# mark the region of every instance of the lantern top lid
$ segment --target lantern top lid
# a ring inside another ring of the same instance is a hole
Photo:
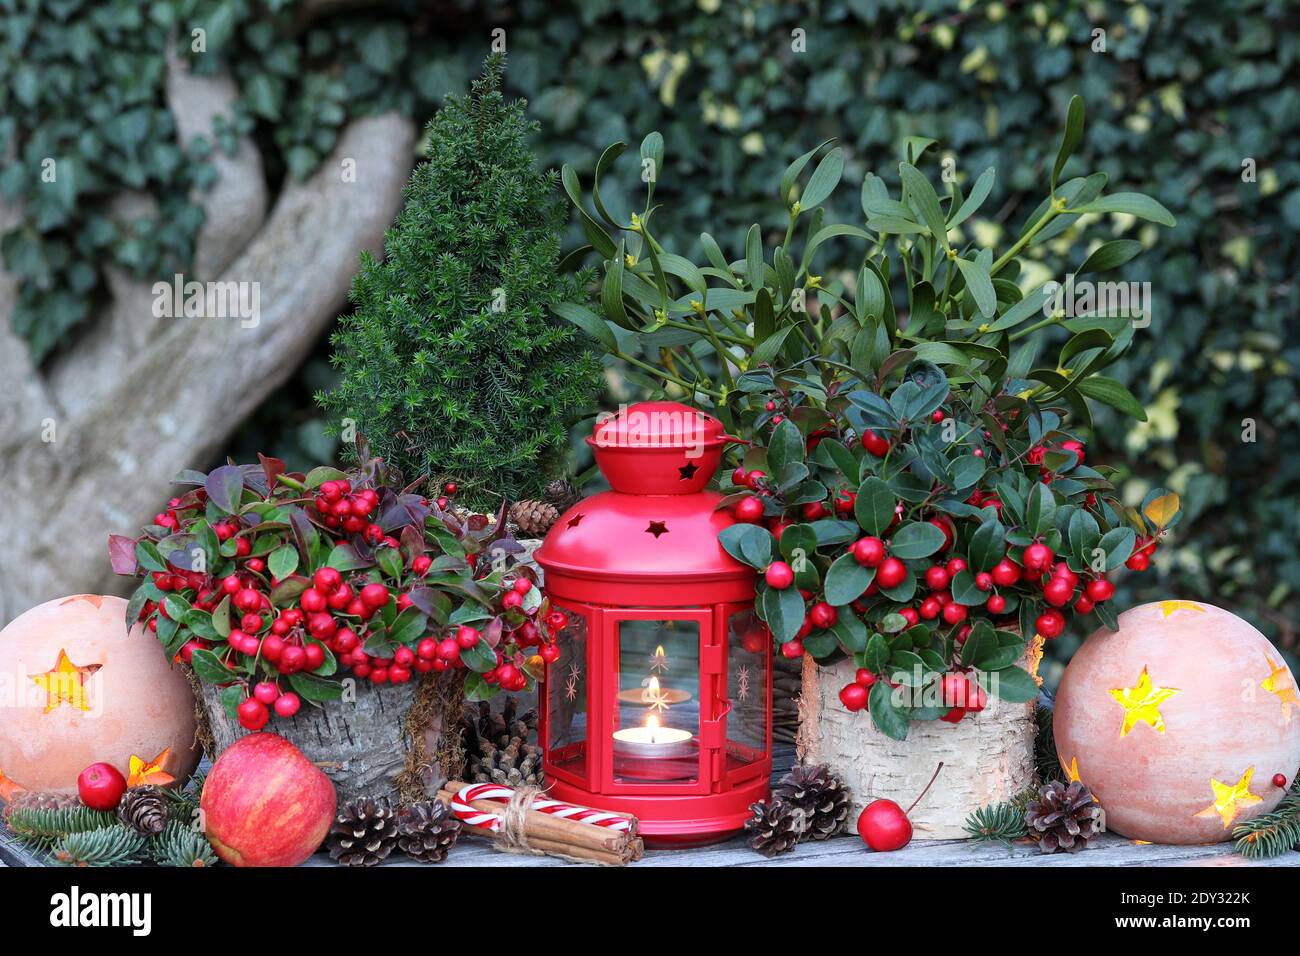
[[[615,413],[602,413],[587,441],[592,448],[598,466],[615,491],[631,494],[679,495],[696,493],[704,489],[717,470],[725,443],[741,441],[725,434],[724,426],[717,418],[680,403],[668,401],[648,401],[620,407]]]
[[[599,420],[589,442],[599,466],[613,489],[578,502],[556,521],[535,557],[545,571],[548,592],[558,597],[608,604],[632,603],[661,606],[752,600],[754,570],[729,556],[717,540],[720,532],[735,521],[730,509],[718,509],[722,494],[705,489],[721,461],[723,446],[730,441],[718,419],[673,401],[635,403]]]

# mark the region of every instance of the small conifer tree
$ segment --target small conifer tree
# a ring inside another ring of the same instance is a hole
[[[526,120],[524,101],[506,102],[500,89],[505,58],[494,55],[467,97],[449,97],[428,127],[428,160],[415,170],[405,192],[405,204],[386,236],[383,263],[366,253],[349,295],[357,309],[342,319],[331,340],[341,379],[335,390],[317,395],[337,434],[349,418],[377,455],[400,467],[409,480],[424,474],[436,481],[455,479],[464,504],[488,509],[504,495],[512,500],[534,494],[561,471],[569,419],[593,403],[601,368],[579,329],[552,314],[552,305],[582,299],[591,275],[561,274],[558,268],[565,211],[556,193],[557,174],[538,170],[527,138],[537,125]]]

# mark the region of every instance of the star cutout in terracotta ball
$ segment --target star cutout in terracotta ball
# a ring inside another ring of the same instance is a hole
[[[1139,721],[1145,723],[1157,732],[1164,733],[1166,724],[1158,709],[1159,705],[1179,692],[1177,688],[1169,688],[1153,686],[1145,666],[1135,687],[1110,690],[1110,694],[1124,708],[1124,720],[1120,736],[1126,736]]]
[[[164,771],[163,767],[170,756],[171,752],[170,748],[166,748],[151,760],[147,762],[135,754],[131,755],[129,759],[128,787],[135,787],[149,785],[165,785],[175,781],[175,777]]]
[[[48,672],[31,676],[31,680],[46,691],[47,696],[45,709],[46,714],[63,704],[85,711],[91,710],[86,694],[86,682],[102,665],[78,666],[72,663],[65,650],[60,649],[55,666]]]
[[[1212,778],[1210,783],[1214,796],[1214,803],[1194,815],[1198,817],[1211,817],[1217,814],[1221,818],[1225,829],[1230,827],[1242,808],[1260,803],[1262,798],[1250,792],[1249,787],[1254,769],[1251,765],[1235,784],[1229,785]]]

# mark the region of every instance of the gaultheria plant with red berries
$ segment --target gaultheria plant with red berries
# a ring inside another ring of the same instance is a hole
[[[550,612],[532,569],[516,562],[522,546],[505,534],[505,522],[453,509],[454,483],[432,500],[398,484],[399,476],[358,448],[359,467],[345,471],[321,466],[306,474],[287,473],[281,461],[263,456],[259,465],[224,464],[207,475],[187,470],[175,480],[193,488],[170,501],[138,538],[112,535],[109,544],[114,570],[143,579],[129,602],[128,625],[142,620],[170,655],[192,667],[199,680],[223,687],[222,704],[249,730],[261,729],[274,714],[290,718],[305,702],[320,703],[341,698],[345,676],[378,684],[407,682],[426,674],[458,669],[465,673],[467,698],[484,700],[499,689],[522,690],[532,686],[538,662],[556,655],[549,633],[564,626],[561,612]]]
[[[917,165],[935,141],[910,136],[893,196],[885,180],[867,173],[861,191],[863,226],[826,222],[822,205],[838,185],[845,164],[840,148],[830,149],[804,183],[802,173],[827,143],[791,162],[778,189],[787,219],[784,231],[750,227],[741,259],[730,261],[712,235],[701,235],[704,265],[667,250],[653,236],[654,190],[664,171],[664,138],[652,132],[640,149],[647,187],[644,207],[624,222],[612,216],[598,189],[623,144],[610,147],[597,162],[592,215],[582,203],[577,175],[566,167],[563,179],[591,246],[605,259],[600,315],[570,304],[556,309],[632,366],[629,377],[653,390],[706,404],[733,433],[752,441],[723,502],[740,520],[720,536],[730,554],[760,571],[756,606],[785,656],[854,657],[858,678],[839,695],[846,708],[869,711],[881,732],[903,739],[911,719],[958,721],[994,696],[1016,703],[1037,697],[1038,684],[1021,666],[1028,638],[1060,636],[1072,615],[1092,615],[1113,626],[1111,573],[1123,566],[1144,570],[1157,537],[1178,518],[1177,496],[1156,488],[1134,512],[1115,497],[1113,471],[1087,459],[1092,400],[1141,419],[1146,413],[1120,381],[1099,373],[1121,358],[1144,323],[1128,309],[1065,308],[1052,285],[1021,287],[1021,255],[1047,239],[1082,240],[1087,217],[1120,212],[1172,227],[1174,219],[1160,203],[1139,193],[1105,193],[1105,173],[1059,179],[1083,134],[1084,108],[1075,97],[1045,197],[1001,254],[961,238],[962,226],[987,199],[996,173],[989,168],[963,188],[952,180],[942,198]],[[1142,251],[1137,241],[1112,239],[1093,246],[1073,273],[1087,277],[1122,266]],[[829,251],[848,247],[845,259],[827,262]]]

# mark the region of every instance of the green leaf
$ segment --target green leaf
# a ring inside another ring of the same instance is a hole
[[[820,150],[834,140],[828,139],[799,157],[789,164],[781,176],[779,188],[779,195],[782,202],[789,208],[793,202],[792,190],[800,174],[809,162]]]
[[[988,167],[979,177],[972,188],[971,193],[954,213],[947,224],[948,230],[957,227],[977,211],[986,199],[995,181],[996,173],[994,168]]]
[[[903,186],[919,214],[921,219],[937,242],[945,249],[949,248],[946,225],[937,195],[929,180],[914,166],[908,163],[901,163],[899,168]]]
[[[288,675],[288,681],[293,690],[306,700],[321,703],[341,699],[343,694],[343,684],[337,681],[333,681],[304,672],[298,672]]]
[[[1054,196],[1060,174],[1069,158],[1077,147],[1082,137],[1084,127],[1085,115],[1084,101],[1080,96],[1076,95],[1071,98],[1068,109],[1066,124],[1061,144],[1055,161],[1050,179],[1050,190]]]
[[[959,258],[955,262],[966,283],[966,287],[970,292],[981,315],[985,317],[995,315],[997,303],[996,295],[987,268],[976,261]]]
[[[937,552],[943,545],[946,539],[942,530],[928,522],[909,522],[899,527],[891,537],[890,552],[893,556],[903,560],[911,560],[927,557]]]
[[[135,545],[135,553],[137,564],[144,570],[154,572],[161,572],[168,569],[157,548],[151,541],[141,540]]]
[[[799,199],[801,210],[806,211],[813,209],[827,199],[839,183],[843,172],[843,154],[841,148],[835,147],[821,160],[808,182]]]
[[[1166,208],[1156,200],[1142,193],[1127,192],[1111,194],[1101,197],[1080,207],[1068,209],[1068,213],[1125,213],[1169,227],[1176,226],[1176,220]]]
[[[227,667],[213,651],[199,648],[194,651],[191,657],[191,665],[199,679],[207,683],[222,685],[238,679],[237,675]]]
[[[336,481],[347,477],[346,473],[337,468],[330,466],[317,466],[307,473],[304,480],[304,485],[310,489],[318,489],[325,481]]]
[[[773,559],[775,548],[775,539],[767,529],[749,523],[739,523],[726,527],[718,536],[719,542],[727,553],[739,561],[761,571],[766,569]]]
[[[1005,529],[998,520],[994,519],[982,523],[972,536],[969,551],[970,565],[977,572],[988,571],[1005,556]]]
[[[1140,242],[1133,240],[1113,240],[1102,244],[1090,254],[1076,271],[1077,275],[1109,271],[1128,262],[1141,253],[1143,247]]]
[[[1010,666],[990,673],[980,672],[978,680],[989,693],[1009,703],[1024,703],[1036,700],[1040,693],[1039,685],[1026,671],[1017,666]]]
[[[1136,533],[1132,527],[1119,527],[1109,531],[1101,537],[1097,545],[1106,556],[1104,571],[1112,571],[1123,565],[1132,553],[1136,540]],[[1085,555],[1086,560],[1090,563],[1092,559],[1092,555]]]
[[[827,572],[824,585],[825,600],[835,606],[847,605],[858,598],[870,585],[875,574],[874,569],[869,569],[859,564],[850,552],[842,555],[833,562]]]
[[[785,643],[793,639],[803,623],[805,615],[804,600],[796,587],[779,590],[764,586],[760,593],[763,617],[774,637],[780,643]]]
[[[1147,421],[1147,416],[1144,408],[1125,386],[1116,380],[1101,375],[1094,375],[1078,381],[1077,386],[1080,393],[1114,408],[1140,421]]]
[[[893,698],[893,688],[885,681],[879,680],[872,686],[869,697],[869,707],[873,723],[878,730],[893,739],[900,740],[906,739],[909,725],[909,719],[905,711],[896,704]]]
[[[285,544],[270,554],[267,565],[273,577],[280,582],[295,572],[299,563],[299,555],[297,550],[293,545]]]
[[[497,664],[496,653],[488,644],[487,640],[479,640],[470,648],[461,650],[461,659],[470,670],[480,674],[492,670]]]
[[[860,526],[871,535],[880,536],[894,520],[897,499],[887,484],[880,477],[870,476],[860,485],[855,501],[855,516]]]
[[[1029,531],[1035,535],[1042,535],[1052,528],[1055,520],[1056,505],[1054,496],[1050,488],[1044,482],[1037,482],[1031,490],[1026,503],[1025,516],[1025,525]]]
[[[764,287],[764,261],[761,231],[759,225],[755,224],[750,227],[746,237],[745,276],[751,290],[756,290]]]
[[[619,351],[617,341],[608,324],[591,310],[571,302],[564,302],[551,305],[553,313],[579,327],[602,346],[607,351],[613,353]]]
[[[864,654],[864,666],[873,673],[881,672],[887,664],[891,653],[888,642],[882,634],[876,633],[869,638]]]
[[[772,474],[777,477],[790,464],[804,461],[805,443],[803,437],[798,428],[791,419],[785,418],[774,428],[767,450],[767,461]]]

